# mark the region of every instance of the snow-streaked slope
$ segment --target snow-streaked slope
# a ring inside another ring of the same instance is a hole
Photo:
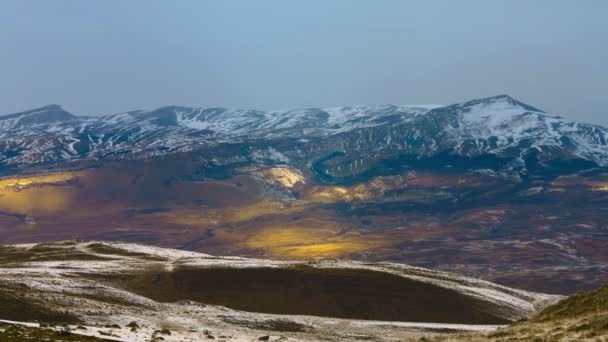
[[[151,111],[140,111],[108,116],[100,118],[101,127],[108,129],[123,128],[131,126],[135,123],[140,127],[150,130],[160,127],[184,128],[199,131],[208,131],[231,137],[245,136],[250,137],[277,137],[286,136],[295,132],[308,135],[321,136],[361,128],[385,124],[392,120],[403,122],[427,112],[435,106],[386,106],[339,107],[323,109],[312,108],[293,110],[275,111],[239,110],[220,108],[165,107]]]
[[[30,111],[0,117],[0,162],[9,165],[54,162],[78,158],[102,158],[109,155],[121,154],[125,157],[142,157],[160,155],[174,152],[195,150],[202,147],[227,142],[237,142],[250,139],[309,137],[320,137],[361,128],[404,122],[427,112],[432,106],[365,106],[324,109],[308,109],[265,112],[253,110],[235,110],[220,108],[194,108],[171,106],[149,111],[135,111],[96,117],[80,117],[71,115],[55,104]],[[35,120],[29,119],[35,115],[41,119]],[[24,120],[31,124],[23,125]],[[63,117],[56,113],[64,113]]]
[[[602,127],[570,121],[519,102],[508,96],[504,95],[488,99],[478,100],[439,109],[457,114],[458,127],[450,127],[446,130],[456,147],[456,151],[462,151],[463,142],[473,140],[486,143],[474,150],[476,154],[480,150],[492,153],[498,154],[510,149],[517,149],[523,154],[533,149],[541,152],[548,149],[566,150],[576,156],[603,164],[608,163],[608,130]]]
[[[40,271],[49,274],[77,274],[84,272],[98,275],[108,273],[136,271],[151,265],[169,270],[179,267],[208,267],[257,268],[261,267],[282,268],[300,265],[317,268],[358,269],[385,272],[416,281],[431,284],[497,304],[504,309],[501,314],[506,318],[513,320],[528,316],[561,297],[514,289],[477,279],[454,274],[396,263],[374,263],[351,261],[322,260],[305,262],[216,256],[195,252],[178,250],[128,243],[104,242],[64,242],[39,245],[69,251],[66,255],[76,252],[99,257],[106,260],[93,260],[70,257],[65,260],[47,261],[34,261],[12,264],[7,268],[0,268],[1,274],[6,275],[16,272],[24,275]],[[100,253],[95,251],[100,245],[107,246],[113,250],[124,251],[124,254]],[[15,245],[13,247],[31,251],[37,244]],[[22,280],[30,286],[36,287],[35,281],[27,281],[36,277],[26,277]]]
[[[570,121],[519,102],[504,95],[447,106],[426,105],[420,106],[399,106],[385,105],[303,109],[276,111],[242,110],[219,108],[195,108],[171,106],[149,111],[135,111],[98,117],[76,117],[55,105],[0,117],[0,163],[7,165],[23,165],[83,158],[103,158],[109,156],[124,158],[141,158],[183,151],[191,151],[220,144],[253,141],[270,143],[279,139],[322,139],[331,138],[336,150],[344,150],[344,145],[363,150],[362,143],[378,151],[387,151],[429,155],[446,151],[462,155],[478,155],[487,153],[511,157],[519,157],[534,151],[547,154],[550,158],[581,158],[603,165],[608,165],[608,130],[602,127]],[[293,152],[304,158],[305,149]],[[308,147],[309,152],[316,147]]]

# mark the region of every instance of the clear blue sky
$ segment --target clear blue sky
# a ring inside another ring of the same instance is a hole
[[[77,114],[101,114],[137,109],[149,109],[164,105],[216,106],[267,109],[365,104],[445,104],[505,93],[539,108],[579,120],[608,125],[608,1],[450,0],[441,1],[371,0],[281,0],[205,1],[101,0],[97,1],[65,0],[1,0],[0,5],[0,113],[8,113],[56,102]]]

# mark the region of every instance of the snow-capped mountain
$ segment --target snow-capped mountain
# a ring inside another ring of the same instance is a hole
[[[220,108],[194,108],[171,106],[149,111],[136,111],[97,117],[75,116],[56,104],[20,113],[0,116],[0,165],[9,166],[55,163],[67,160],[114,157],[127,158],[141,158],[185,151],[195,151],[224,144],[250,143],[242,157],[256,158],[261,155],[283,162],[309,165],[324,154],[339,152],[344,162],[332,172],[357,169],[373,161],[404,154],[428,157],[444,153],[455,156],[475,157],[483,155],[493,155],[500,158],[511,158],[513,165],[524,165],[532,154],[539,161],[558,159],[581,159],[600,165],[608,165],[608,130],[603,127],[569,121],[517,101],[506,95],[502,95],[448,106],[402,106],[382,105],[277,111],[235,110]],[[331,174],[332,170],[326,168],[325,173]]]
[[[574,156],[604,164],[608,153],[608,130],[602,127],[565,120],[558,116],[547,113],[506,96],[500,96],[492,98],[472,101],[466,103],[449,106],[439,109],[432,116],[452,116],[457,124],[453,126],[449,126],[445,131],[455,145],[455,150],[463,154],[485,152],[496,154],[506,154],[515,152],[526,153],[532,150],[540,152],[551,150],[560,150]]]

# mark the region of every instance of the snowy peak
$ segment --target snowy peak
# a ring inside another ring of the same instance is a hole
[[[580,158],[595,162],[601,165],[608,165],[608,130],[602,127],[574,122],[543,111],[514,99],[506,94],[492,97],[475,100],[439,108],[430,112],[429,116],[434,120],[443,123],[440,129],[448,136],[443,146],[451,146],[457,153],[467,155],[476,155],[487,153],[503,156],[522,157],[532,152],[543,154],[543,159],[566,158]]]
[[[48,121],[59,121],[72,119],[77,117],[76,116],[66,111],[59,105],[55,104],[45,106],[27,111],[1,116],[0,115],[0,120],[10,119],[20,117],[27,117],[31,118],[33,117]]]
[[[54,104],[18,113],[0,116],[0,135],[3,131],[13,129],[21,129],[33,126],[69,121],[78,119],[78,117],[64,110],[61,106]]]
[[[513,107],[518,107],[528,111],[537,112],[544,112],[541,110],[536,108],[517,100],[506,94],[499,95],[480,99],[473,100],[465,102],[460,105],[464,107],[469,107],[474,106],[479,104],[492,105],[499,104],[503,105],[507,104]]]
[[[471,124],[482,123],[491,126],[514,120],[523,115],[530,113],[538,113],[547,114],[542,111],[526,104],[516,100],[507,95],[500,95],[498,96],[475,100],[446,107],[450,110],[460,114],[462,120],[466,123]]]

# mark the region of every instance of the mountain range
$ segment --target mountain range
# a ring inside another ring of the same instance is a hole
[[[95,117],[75,116],[55,104],[19,113],[0,116],[1,164],[6,168],[82,159],[125,158],[144,158],[177,152],[194,151],[224,144],[250,143],[242,157],[297,165],[313,160],[324,153],[341,153],[340,162],[323,171],[329,175],[341,178],[371,169],[378,163],[403,154],[414,155],[418,158],[429,158],[443,154],[473,158],[491,155],[501,159],[501,171],[526,174],[529,167],[558,160],[580,161],[586,168],[593,164],[604,166],[608,164],[608,130],[603,127],[569,121],[520,102],[506,95],[502,95],[448,106],[395,106],[389,105],[302,109],[281,111],[235,110],[220,108],[195,108],[171,106],[149,111],[136,111]]]
[[[75,115],[55,105],[0,117],[0,243],[14,243],[85,239],[137,242],[214,254],[290,260],[329,258],[401,262],[439,270],[448,270],[531,291],[562,294],[594,288],[608,281],[608,129],[599,126],[570,121],[503,95],[445,106],[431,105],[405,106],[379,105],[273,111],[170,107],[91,117]]]

